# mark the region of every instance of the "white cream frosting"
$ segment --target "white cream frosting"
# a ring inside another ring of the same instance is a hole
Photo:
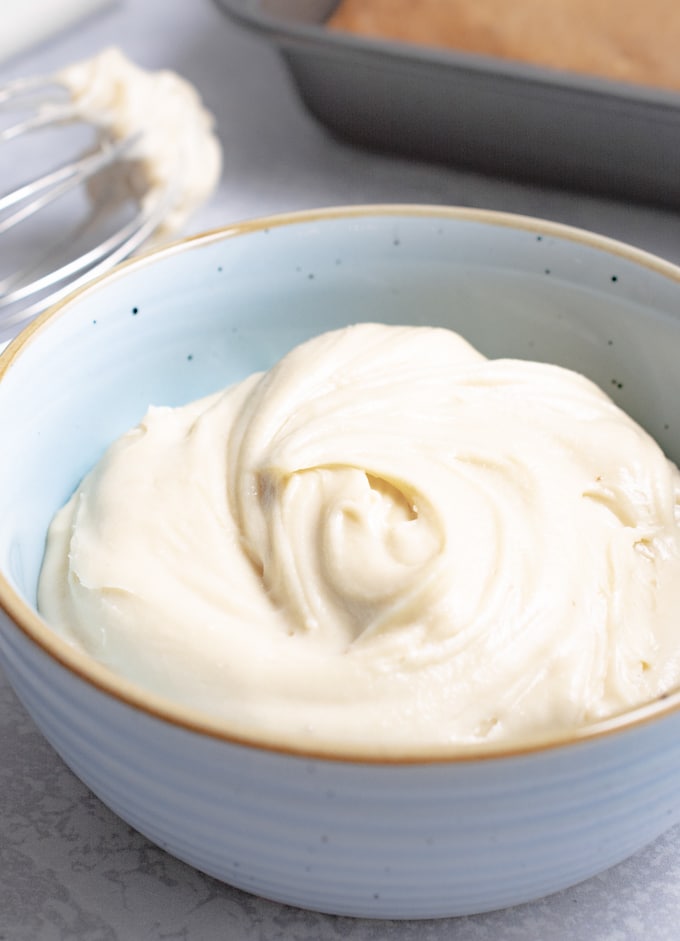
[[[221,175],[221,148],[214,131],[214,118],[203,106],[198,92],[188,81],[171,71],[147,71],[130,62],[118,48],[110,48],[89,59],[64,68],[55,75],[55,81],[67,88],[70,96],[69,108],[71,115],[96,127],[102,140],[115,142],[138,136],[138,140],[113,167],[92,180],[93,198],[98,201],[100,192],[110,193],[113,188],[139,201],[143,208],[151,208],[162,198],[167,204],[167,210],[157,230],[157,235],[167,235],[181,229],[190,215],[212,195]]]
[[[645,432],[585,377],[553,365],[510,360],[487,360],[455,333],[442,329],[363,324],[319,336],[292,351],[270,370],[181,409],[152,408],[140,425],[115,442],[52,523],[40,584],[39,607],[53,627],[115,671],[158,693],[223,720],[231,731],[286,745],[404,755],[434,746],[516,741],[572,729],[661,696],[680,681],[680,538],[680,473]]]

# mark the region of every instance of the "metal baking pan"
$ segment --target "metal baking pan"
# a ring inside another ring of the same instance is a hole
[[[509,177],[680,209],[680,94],[583,76],[489,57],[357,37],[328,29],[323,25],[338,0],[214,0],[231,19],[272,42],[282,54],[301,97],[310,112],[338,136],[361,146]]]

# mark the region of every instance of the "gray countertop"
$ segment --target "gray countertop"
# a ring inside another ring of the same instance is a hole
[[[423,922],[375,922],[318,915],[261,900],[216,882],[168,856],[118,819],[77,780],[43,740],[0,673],[0,941],[126,941],[130,939],[310,939],[457,941],[611,941],[679,939],[680,933],[680,831],[676,828],[615,869],[556,896],[506,911],[458,919]],[[198,231],[262,214],[325,205],[371,202],[422,202],[484,207],[535,215],[587,228],[634,244],[680,263],[680,214],[537,188],[359,151],[331,138],[303,109],[276,54],[226,21],[209,0],[123,0],[0,68],[0,82],[15,75],[48,71],[116,43],[145,68],[174,68],[195,83],[217,118],[224,147],[224,175],[216,198],[192,220],[189,231]]]

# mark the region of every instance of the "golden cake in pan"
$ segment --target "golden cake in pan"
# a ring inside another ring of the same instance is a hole
[[[648,0],[644,3],[627,0],[447,0],[342,0],[327,23],[329,27],[372,37],[443,47],[613,79],[680,91],[680,3],[676,0]]]

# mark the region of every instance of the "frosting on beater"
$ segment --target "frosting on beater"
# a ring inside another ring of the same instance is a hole
[[[108,48],[92,58],[66,67],[56,74],[55,81],[66,87],[70,95],[70,113],[96,127],[102,140],[115,142],[130,138],[137,138],[123,160],[119,160],[91,181],[95,202],[101,202],[97,195],[103,191],[109,193],[115,188],[139,201],[143,207],[153,207],[160,198],[168,205],[157,231],[157,235],[167,235],[181,229],[190,215],[212,195],[221,175],[221,149],[215,133],[213,116],[203,107],[199,94],[189,82],[172,71],[147,71],[130,62],[118,48]]]

